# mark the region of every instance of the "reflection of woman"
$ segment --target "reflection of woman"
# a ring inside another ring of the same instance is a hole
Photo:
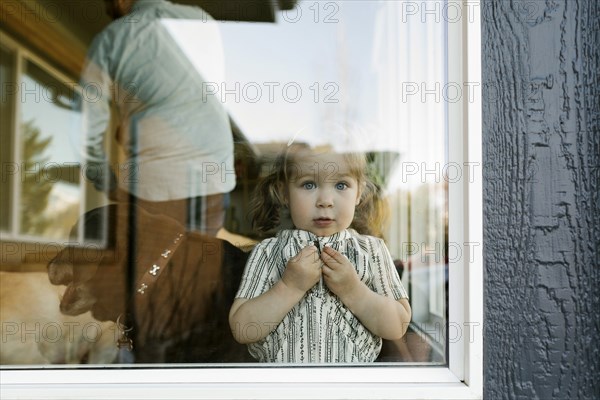
[[[295,229],[281,230],[276,237],[261,242],[252,252],[243,275],[241,285],[230,312],[230,324],[237,341],[248,344],[251,355],[263,362],[370,362],[376,359],[381,349],[382,339],[399,339],[407,329],[411,313],[406,293],[399,279],[389,252],[381,239],[361,234],[350,227],[368,226],[358,220],[371,218],[377,209],[376,204],[380,200],[373,185],[366,177],[366,161],[363,155],[320,152],[298,145],[292,145],[279,159],[273,172],[259,184],[254,210],[254,223],[264,231],[277,225],[280,207],[288,206]]]

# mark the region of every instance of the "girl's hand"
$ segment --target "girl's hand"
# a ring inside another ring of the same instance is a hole
[[[321,274],[321,268],[322,262],[318,255],[317,248],[311,245],[304,248],[294,257],[289,260],[283,274],[282,279],[286,286],[290,288],[300,290],[303,294],[311,288],[320,280]]]
[[[350,296],[360,287],[361,282],[354,267],[346,257],[329,246],[324,246],[321,257],[325,265],[323,267],[323,274],[325,282],[330,290],[340,298],[344,303],[344,296]]]

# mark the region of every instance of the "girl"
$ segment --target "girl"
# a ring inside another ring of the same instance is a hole
[[[263,232],[278,226],[281,207],[288,208],[294,228],[281,230],[276,237],[264,240],[254,248],[247,263],[240,286],[229,315],[233,335],[238,342],[247,344],[251,355],[262,362],[373,362],[381,351],[382,339],[401,339],[412,316],[406,293],[400,281],[388,251],[382,239],[359,233],[370,233],[368,227],[378,213],[378,190],[367,178],[365,156],[357,154],[335,154],[294,143],[277,159],[274,170],[258,185],[251,213],[256,227]]]

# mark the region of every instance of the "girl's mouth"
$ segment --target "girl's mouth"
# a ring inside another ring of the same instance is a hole
[[[334,220],[329,218],[318,218],[313,220],[316,225],[320,227],[328,226],[334,222]]]

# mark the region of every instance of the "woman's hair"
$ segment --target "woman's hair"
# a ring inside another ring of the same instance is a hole
[[[296,143],[287,146],[275,160],[268,174],[260,179],[254,191],[250,206],[250,216],[254,229],[262,235],[281,225],[282,212],[286,207],[285,191],[287,183],[294,178],[293,174],[298,171],[294,167],[295,157],[301,152],[311,151],[311,146],[301,143]],[[362,190],[360,202],[355,209],[354,218],[351,227],[361,234],[383,237],[384,224],[387,219],[387,206],[382,194],[382,190],[369,175],[366,156],[362,153],[344,153],[343,156],[349,167],[351,175],[356,178]]]

